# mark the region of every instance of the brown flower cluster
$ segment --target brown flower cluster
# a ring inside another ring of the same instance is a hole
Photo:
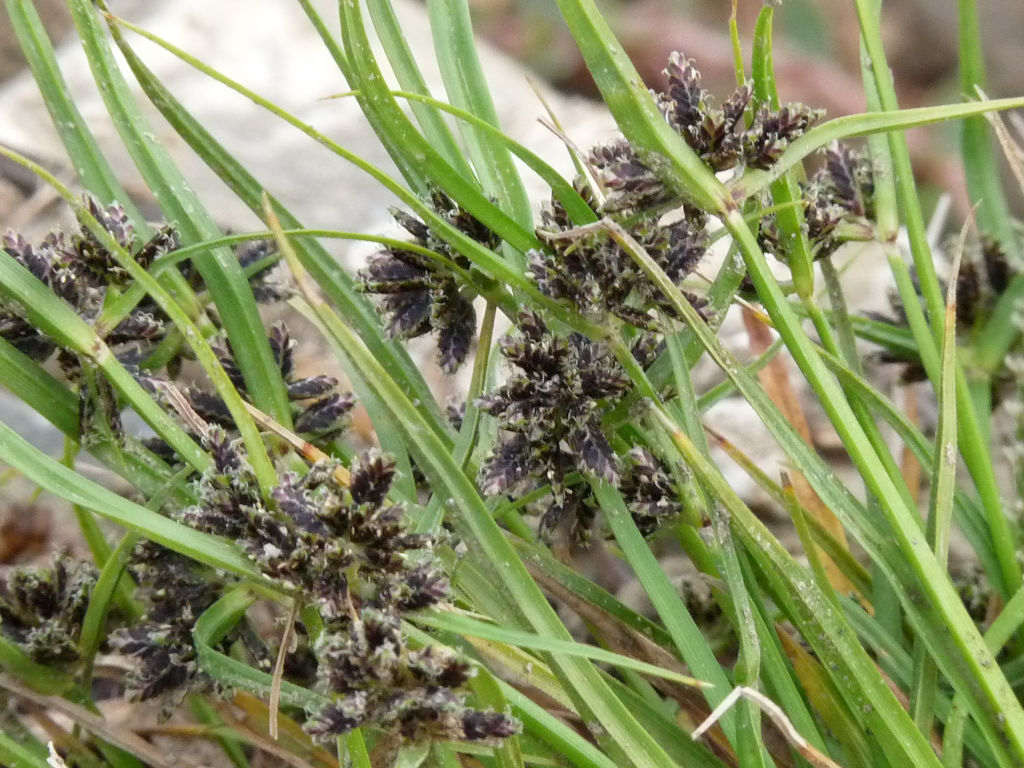
[[[551,331],[536,312],[523,309],[518,318],[515,334],[502,341],[502,354],[515,370],[504,385],[477,401],[482,410],[496,417],[505,435],[481,467],[480,482],[482,490],[488,495],[507,494],[518,496],[548,485],[550,497],[541,502],[541,531],[549,534],[563,517],[573,520],[572,533],[580,541],[587,541],[596,509],[587,478],[600,478],[620,487],[641,529],[649,533],[660,523],[680,510],[674,487],[657,458],[639,447],[628,454],[625,463],[619,458],[604,432],[603,418],[630,388],[630,381],[608,349],[578,333],[563,337]],[[657,348],[653,335],[642,336],[633,347],[633,354],[643,366],[651,363]]]
[[[408,339],[431,333],[437,337],[439,362],[444,373],[453,373],[466,359],[476,332],[476,314],[472,304],[473,293],[459,281],[450,263],[468,271],[471,263],[432,232],[424,222],[404,212],[393,210],[391,215],[413,237],[415,244],[434,252],[443,258],[435,259],[413,250],[389,248],[375,254],[360,273],[361,291],[380,296],[380,308],[387,319],[386,330],[394,338]],[[500,239],[438,188],[431,191],[429,202],[434,211],[456,229],[488,248],[495,249],[500,245]]]
[[[320,738],[331,739],[361,725],[372,725],[410,738],[465,739],[497,739],[517,731],[517,723],[504,715],[480,712],[466,706],[461,689],[473,670],[452,653],[431,647],[412,649],[401,631],[402,614],[438,604],[448,597],[448,583],[432,555],[433,538],[407,531],[403,506],[387,500],[396,469],[393,461],[372,451],[353,461],[348,485],[339,484],[334,463],[315,465],[304,478],[286,474],[266,505],[240,451],[222,432],[213,432],[207,440],[216,464],[199,482],[200,503],[185,512],[182,520],[196,528],[235,540],[265,575],[299,592],[302,601],[316,606],[325,626],[314,646],[318,680],[333,702],[310,718],[309,730]]]

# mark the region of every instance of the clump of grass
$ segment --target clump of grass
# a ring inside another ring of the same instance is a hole
[[[500,132],[461,1],[432,5],[439,61],[452,107],[429,96],[386,0],[370,7],[402,92],[381,76],[359,4],[343,0],[336,32],[304,1],[300,3],[403,176],[394,179],[175,46],[83,0],[69,7],[112,119],[169,222],[153,230],[119,186],[68,95],[31,2],[6,0],[6,9],[78,173],[85,201],[27,159],[0,148],[54,186],[76,213],[80,227],[33,244],[10,232],[0,248],[0,381],[68,437],[63,463],[44,455],[0,424],[0,461],[71,503],[94,561],[13,573],[0,597],[0,687],[33,706],[7,713],[0,748],[4,764],[46,765],[39,723],[70,764],[127,768],[162,757],[93,714],[97,694],[162,701],[168,713],[188,704],[199,725],[189,735],[217,740],[232,764],[245,768],[263,751],[296,765],[698,765],[1013,765],[1024,762],[1024,715],[1018,698],[1023,610],[1016,516],[999,495],[989,429],[995,403],[1014,382],[1019,330],[1006,331],[1024,285],[1009,265],[1019,248],[1014,228],[1000,220],[983,112],[1022,106],[1024,98],[899,111],[883,54],[875,6],[858,1],[870,113],[830,120],[812,106],[778,103],[772,65],[772,7],[763,9],[750,40],[755,65],[721,101],[703,89],[697,64],[679,53],[668,60],[664,93],[646,89],[589,0],[561,0],[560,8],[623,134],[574,158],[579,175],[568,180]],[[338,269],[320,240],[358,234],[306,230],[187,111],[134,53],[129,33],[142,35],[354,162],[404,203],[392,213],[410,238],[387,239],[355,276]],[[951,118],[969,121],[962,159],[986,193],[978,211],[978,247],[959,237],[946,283],[937,276],[901,131]],[[790,518],[803,552],[790,552],[737,495],[713,460],[702,410],[726,394],[743,397],[791,461],[783,478],[712,434]],[[266,223],[267,231],[224,237],[155,139],[112,56],[117,46],[146,95],[187,142]],[[888,254],[900,300],[892,318],[851,316],[833,258],[848,243],[873,242]],[[782,378],[756,378],[784,348],[840,437],[865,491],[856,497],[805,440],[800,412]],[[858,337],[905,364],[938,405],[938,429],[928,435],[866,376]],[[633,571],[656,613],[643,617],[558,557],[566,542],[605,549]],[[296,372],[307,344],[278,320],[266,328],[257,304],[284,301],[321,332],[354,386],[348,394],[328,375]],[[464,407],[450,420],[401,342],[430,334],[445,374],[473,365]],[[740,363],[713,330],[740,307],[756,340],[768,325],[780,339],[749,367]],[[80,449],[125,478],[137,501],[113,494],[74,469]],[[677,542],[701,577],[678,588],[661,569],[654,543]],[[965,87],[982,81],[970,2],[962,2]],[[367,410],[381,449],[366,451],[344,429],[357,401]],[[533,215],[513,156],[547,181],[552,197]],[[726,238],[732,255],[707,284],[696,277],[710,243]],[[689,371],[705,355],[727,376],[715,391],[696,391]],[[927,473],[926,493],[888,450],[894,436]],[[103,653],[123,657],[108,686],[94,686]],[[948,562],[955,530],[974,552],[968,564]],[[554,604],[586,621],[586,637],[571,636]],[[132,410],[152,432],[132,435],[120,416]],[[75,728],[59,733],[46,708],[69,715]],[[789,279],[774,278],[769,257],[789,267]],[[126,529],[115,542],[97,517]],[[899,226],[906,227],[908,254],[895,245]],[[496,340],[497,314],[514,327]],[[456,140],[442,112],[465,128]],[[56,355],[59,376],[41,365]]]

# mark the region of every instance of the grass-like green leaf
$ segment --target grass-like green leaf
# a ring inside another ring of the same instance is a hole
[[[977,201],[977,217],[979,229],[996,238],[1007,251],[1014,252],[1020,241],[1012,226],[1010,209],[1000,180],[1001,172],[997,161],[991,130],[983,116],[968,117],[962,122],[961,149],[969,197],[973,201]],[[971,98],[977,96],[978,90],[986,87],[985,59],[979,24],[977,2],[973,0],[958,0],[958,44],[961,92]]]
[[[929,648],[942,670],[961,691],[984,689],[986,702],[975,700],[976,711],[989,713],[982,719],[990,741],[1003,726],[1002,718],[1010,716],[1005,707],[1019,711],[1020,704],[1008,696],[1005,680],[981,643],[977,628],[966,614],[944,570],[940,568],[921,535],[919,517],[900,503],[901,496],[885,469],[871,458],[870,448],[860,449],[867,439],[856,431],[856,420],[833,379],[827,373],[797,325],[754,242],[743,244],[747,263],[766,307],[770,309],[780,332],[827,409],[839,409],[831,418],[872,490],[876,493],[886,512],[891,532],[885,532],[858,509],[858,505],[780,415],[765,394],[709,331],[680,292],[635,242],[621,231],[615,235],[670,300],[674,308],[700,338],[703,345],[743,393],[821,497],[872,554],[873,561],[891,572],[894,583],[912,585],[930,595],[926,601],[911,601],[905,593],[900,596],[918,632],[926,636]],[[737,238],[751,237],[737,215],[729,215]]]
[[[499,126],[497,112],[481,66],[472,29],[468,3],[464,0],[429,0],[427,4],[436,55],[448,96],[452,103],[495,127]],[[474,125],[463,123],[460,127],[469,155],[486,194],[495,199],[499,207],[528,232],[533,226],[533,212],[520,176],[504,143],[494,140],[493,132],[482,131]],[[521,270],[525,265],[523,254],[511,252]]]
[[[429,98],[430,91],[410,48],[390,0],[372,0],[366,5],[372,23],[399,84],[404,90]],[[410,107],[426,139],[455,171],[470,179],[475,175],[444,119],[435,111],[427,108],[421,103],[413,102]]]
[[[352,279],[329,253],[314,240],[296,238],[293,245],[304,266],[316,279],[318,284],[390,373],[415,400],[446,443],[451,439],[447,420],[422,376],[400,344],[385,338],[375,311],[363,295],[357,291]],[[179,134],[250,209],[262,217],[264,188],[184,107],[163,85],[138,57],[122,36],[115,33],[115,39],[142,89]],[[220,75],[173,46],[132,26],[119,22],[152,40],[200,70],[250,98],[258,104],[273,111],[277,109],[247,89]],[[280,221],[290,230],[302,228],[297,219],[272,197],[271,202]],[[355,156],[346,153],[346,157],[371,174],[388,178]],[[319,141],[330,144],[329,140],[304,126]],[[285,119],[296,120],[283,112]]]
[[[43,367],[16,348],[5,339],[0,339],[0,384],[23,401],[34,411],[42,416],[65,435],[74,436],[78,431],[78,401],[74,394]]]
[[[246,578],[262,582],[262,577],[253,564],[230,544],[176,522],[123,498],[82,476],[45,455],[4,424],[0,423],[0,460],[23,474],[41,487],[59,497],[88,509],[100,516],[179,553]]]
[[[958,245],[956,259],[949,281],[941,353],[940,388],[938,394],[939,419],[930,477],[931,484],[927,531],[928,540],[941,567],[948,564],[957,459],[956,395],[956,276],[965,243],[966,229]],[[937,671],[933,661],[924,654],[923,646],[914,649],[916,671],[912,709],[918,726],[925,735],[929,735],[932,727],[932,712],[936,693]]]
[[[55,128],[83,185],[106,204],[116,201],[120,202],[141,233],[146,233],[148,229],[144,218],[120,183],[85,123],[70,94],[56,58],[55,52],[33,2],[29,0],[4,0],[11,25],[38,86]]]
[[[163,146],[156,141],[155,134],[144,117],[115,61],[94,3],[87,0],[71,0],[72,15],[94,76],[112,120],[132,158],[167,218],[174,221],[183,242],[188,244],[211,239],[220,234],[209,211],[203,206]],[[195,263],[214,301],[254,404],[283,424],[290,425],[291,413],[280,370],[275,362],[252,292],[236,258],[228,249],[218,249]],[[246,418],[239,415],[238,421],[244,435]],[[255,450],[246,440],[250,454]],[[231,407],[230,398],[223,399]]]
[[[12,768],[51,768],[45,754],[40,754],[25,747],[6,734],[0,733],[0,761]]]
[[[450,612],[431,611],[418,614],[413,620],[418,624],[452,632],[462,636],[472,636],[504,643],[520,648],[529,648],[540,651],[578,656],[608,663],[622,669],[626,669],[694,687],[707,687],[707,683],[693,678],[612,652],[585,644],[544,637],[517,630],[486,623],[466,615]]]
[[[364,112],[376,120],[379,133],[386,143],[402,154],[406,161],[415,165],[434,183],[438,185],[471,214],[493,231],[497,233],[513,248],[523,253],[541,245],[531,230],[525,227],[487,199],[486,194],[471,180],[458,175],[416,129],[395,100],[379,68],[363,24],[361,8],[352,0],[340,0],[342,42],[348,55],[349,69],[346,75],[350,85],[359,91]]]
[[[718,471],[704,459],[686,436],[666,416],[663,421],[683,459],[726,507],[730,513],[735,534],[744,542],[745,551],[767,572],[772,573],[784,590],[774,590],[776,599],[830,670],[834,680],[845,689],[842,694],[870,728],[890,760],[901,759],[906,765],[937,766],[938,762],[927,741],[918,733],[897,699],[876,670],[873,662],[856,640],[853,632],[828,598],[824,596],[811,578],[745,506]]]
[[[712,706],[717,706],[731,689],[732,683],[704,640],[700,629],[687,611],[676,590],[639,532],[617,490],[606,483],[597,481],[593,485],[595,495],[604,511],[608,525],[672,639],[679,655],[699,678],[711,684],[704,694]],[[731,741],[735,738],[735,714],[723,719],[723,728]]]
[[[982,102],[944,105],[900,110],[889,112],[873,112],[845,116],[828,121],[816,126],[790,144],[776,163],[770,170],[748,170],[729,184],[729,189],[737,200],[745,199],[768,187],[772,182],[815,151],[837,140],[880,133],[898,134],[902,131],[915,127],[981,115],[987,112],[1018,109],[1024,106],[1024,98],[1007,98]]]

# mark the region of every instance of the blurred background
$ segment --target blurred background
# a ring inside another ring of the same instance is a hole
[[[857,22],[852,0],[784,0],[776,12],[775,59],[781,98],[826,108],[830,117],[864,111],[860,82]],[[670,52],[677,50],[696,61],[708,89],[724,96],[735,86],[728,32],[732,0],[598,0],[600,6],[650,87],[661,88],[661,71]],[[910,107],[960,100],[957,59],[957,3],[953,0],[884,0],[883,11],[885,41],[902,106]],[[541,79],[567,94],[598,98],[593,83],[560,16],[555,0],[469,0],[477,32]],[[1019,0],[977,0],[988,69],[988,94],[993,97],[1024,95],[1024,3]],[[956,124],[912,131],[909,135],[918,176],[935,197],[941,189],[952,194],[956,211],[968,209],[962,175],[955,154],[958,130]],[[5,18],[0,23],[0,83],[22,70],[22,59]],[[35,0],[56,39],[66,34],[70,26],[63,0]],[[748,42],[763,0],[738,0],[737,13],[742,40]],[[129,17],[144,17],[160,5],[149,0],[122,0],[113,4],[118,12]],[[289,4],[262,3],[260,14],[290,13]]]
[[[775,14],[775,66],[781,99],[826,108],[829,118],[864,111],[860,72],[858,24],[852,0],[784,0]],[[708,89],[725,97],[736,85],[727,25],[732,11],[732,0],[598,0],[624,46],[651,88],[662,88],[662,70],[670,52],[678,50],[696,61]],[[954,102],[961,100],[957,54],[957,3],[953,0],[883,0],[883,33],[902,107]],[[479,33],[560,89],[596,98],[596,90],[553,0],[470,0]],[[977,5],[988,70],[988,95],[993,98],[1024,95],[1024,5],[1021,0],[978,0]],[[908,135],[920,181],[924,183],[926,199],[947,190],[961,214],[969,208],[956,152],[959,133],[956,123],[912,131]],[[737,0],[737,19],[749,66],[749,42],[762,0]],[[1022,210],[1018,192],[1010,188],[1019,215]]]
[[[114,10],[163,35],[292,110],[361,155],[386,167],[387,160],[352,100],[321,100],[345,87],[296,4],[287,0],[254,4],[241,0],[217,0],[203,4],[188,0],[110,0]],[[386,209],[395,200],[281,122],[271,121],[252,104],[149,50],[159,75],[217,135],[309,225],[397,233]],[[504,129],[553,163],[569,164],[561,142],[537,123],[542,108],[526,83],[526,74],[551,86],[550,99],[572,138],[583,148],[610,137],[613,127],[553,0],[470,0],[478,34],[514,61],[510,62],[487,47],[481,53]],[[827,109],[829,118],[863,111],[857,24],[852,0],[785,0],[776,13],[775,61],[781,98]],[[728,31],[732,0],[597,0],[650,87],[663,89],[662,69],[673,50],[696,60],[707,88],[722,99],[736,87]],[[902,106],[909,107],[959,101],[956,0],[884,0],[883,28]],[[4,14],[0,14],[0,140],[41,160],[68,182],[73,178]],[[978,0],[991,96],[1024,96],[1024,0]],[[941,193],[951,194],[956,212],[945,227],[955,232],[969,206],[958,156],[959,129],[954,122],[908,133],[927,214]],[[0,158],[0,233],[10,226],[37,237],[67,213],[53,194],[25,170]],[[80,48],[71,42],[60,56],[83,111],[132,195],[158,218],[119,143],[92,85]],[[46,514],[27,515],[15,500],[32,494],[14,494],[0,473],[0,565],[41,551],[52,534]],[[256,222],[158,119],[154,129],[226,229],[258,228]],[[740,403],[731,402],[710,417],[719,432],[758,442],[754,455],[784,457],[758,422]],[[0,392],[0,417],[59,456],[61,438]],[[882,258],[878,267],[850,271],[851,299],[860,305],[885,301],[887,274]],[[413,0],[394,0],[420,61],[429,59],[431,42],[423,4]],[[35,0],[54,40],[67,39],[71,28],[63,0]],[[740,0],[736,10],[746,52],[762,0]],[[824,452],[832,437],[825,418],[811,412],[816,444]],[[745,499],[757,506],[757,489],[741,472],[730,477]],[[365,252],[339,251],[338,257],[349,265],[359,263]],[[336,0],[321,0],[324,18],[334,18]],[[452,383],[434,375],[442,402]],[[433,357],[428,344],[414,353],[429,365]],[[729,344],[746,345],[746,334],[741,327]]]

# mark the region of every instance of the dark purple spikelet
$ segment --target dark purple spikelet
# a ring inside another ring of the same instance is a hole
[[[415,566],[405,571],[401,580],[392,582],[390,598],[401,611],[415,611],[437,605],[448,599],[451,591],[449,581],[440,569],[429,561]]]
[[[260,239],[246,242],[237,246],[235,250],[236,257],[241,267],[248,270],[255,267],[260,262],[268,261],[266,265],[250,274],[249,283],[256,301],[260,303],[272,303],[286,300],[292,295],[292,291],[274,278],[276,263],[269,259],[277,252],[276,243],[271,239]]]
[[[649,451],[640,447],[633,447],[624,458],[622,476],[619,489],[641,533],[646,536],[656,531],[666,520],[670,520],[681,513],[682,507],[677,491],[665,465]]]
[[[497,742],[522,732],[522,725],[516,719],[502,713],[488,711],[468,710],[462,716],[461,723],[465,739],[469,741],[486,742]]]
[[[706,106],[708,95],[705,89],[700,85],[701,75],[694,65],[693,60],[688,59],[678,52],[674,52],[670,55],[668,64],[664,72],[668,81],[668,85],[663,106],[672,124],[683,129],[699,124]]]
[[[130,701],[142,701],[177,692],[179,700],[195,685],[198,674],[197,654],[191,638],[190,613],[186,608],[182,615],[182,621],[173,623],[157,623],[144,621],[134,626],[116,630],[110,638],[110,645],[114,651],[131,659],[134,665],[126,680],[125,697]]]
[[[1017,266],[1012,264],[1002,244],[994,237],[982,235],[980,247],[980,260],[983,265],[988,285],[995,294],[1000,295],[1008,288],[1011,280],[1019,270]]]
[[[17,233],[8,230],[0,245],[5,252],[27,269],[87,322],[92,323],[98,318],[109,286],[121,291],[131,280],[129,273],[83,223],[77,233],[51,232],[34,246]],[[23,308],[0,300],[0,334],[21,351],[39,361],[46,360],[58,346],[25,320]],[[159,340],[164,332],[162,317],[146,307],[136,310],[105,336],[117,355],[121,345],[137,345],[141,349]],[[87,196],[84,200],[86,209],[130,256],[136,244],[134,227],[121,206],[115,203],[105,208]],[[146,243],[132,255],[143,267],[147,266],[162,249]],[[78,365],[76,358],[65,356],[65,372],[75,379]],[[172,240],[173,230],[163,235]],[[177,247],[175,241],[167,247]]]
[[[284,322],[278,321],[273,324],[268,335],[268,342],[274,359],[280,370],[292,408],[293,427],[306,439],[319,446],[327,445],[337,437],[347,425],[347,419],[356,403],[352,394],[337,392],[338,379],[328,375],[298,376],[296,372],[295,350],[297,345]],[[234,420],[220,396],[201,386],[191,386],[184,389],[184,394],[197,414],[206,421],[228,429],[234,429]],[[231,382],[243,397],[249,397],[247,386],[227,338],[222,338],[211,345]]]
[[[461,686],[468,682],[475,673],[475,669],[467,662],[452,651],[441,646],[431,645],[407,653],[406,664],[410,674],[420,685],[438,685],[451,688]]]
[[[394,460],[376,452],[362,454],[352,465],[349,489],[354,504],[366,504],[378,507],[384,503],[394,478],[396,465]]]
[[[621,138],[611,143],[592,148],[589,155],[589,161],[608,193],[601,208],[604,213],[615,213],[657,206],[671,199],[673,195],[659,177],[639,157],[627,140]]]
[[[539,290],[551,299],[561,300],[598,316],[610,314],[639,328],[650,329],[655,326],[654,309],[674,316],[675,311],[646,274],[626,251],[606,233],[601,231],[567,237],[563,233],[572,228],[562,204],[555,199],[541,214],[542,226],[537,233],[546,246],[545,250],[534,250],[528,253],[528,269]],[[623,226],[675,283],[679,284],[694,271],[708,247],[702,216],[683,216],[670,223],[660,224],[660,214],[651,215],[635,212],[624,219]]]
[[[351,393],[334,393],[318,399],[305,406],[294,418],[295,431],[302,434],[336,435],[343,427],[346,419],[356,403]]]
[[[529,439],[521,434],[513,434],[498,445],[487,458],[479,480],[482,492],[490,496],[514,492],[530,475],[534,465]],[[500,418],[503,401],[497,396],[482,396],[478,401],[478,407]]]
[[[268,340],[274,360],[281,372],[282,377],[286,380],[292,376],[294,368],[294,352],[297,342],[292,339],[286,324],[279,320],[274,323],[268,336]]]
[[[873,236],[873,229],[868,220],[874,215],[874,187],[872,166],[867,156],[853,151],[836,141],[825,152],[825,165],[801,190],[806,201],[805,216],[808,232],[816,257],[828,256],[847,240],[867,239]]]
[[[296,524],[300,530],[317,535],[328,535],[329,531],[320,519],[317,513],[317,505],[303,482],[297,479],[295,475],[289,473],[282,476],[280,480],[280,485],[274,488],[271,495],[277,506],[278,511]]]
[[[180,244],[177,232],[171,225],[162,225],[150,240],[143,244],[134,255],[136,262],[144,268],[148,269],[157,258],[178,248]]]
[[[668,81],[667,91],[661,97],[662,109],[670,123],[683,138],[715,172],[736,167],[743,158],[744,113],[752,95],[750,85],[741,85],[720,107],[715,107],[712,96],[699,85],[701,77],[692,60],[688,60],[679,53],[673,53],[664,72]]]
[[[619,460],[602,432],[601,417],[629,389],[629,380],[606,348],[576,333],[564,338],[549,332],[541,317],[530,310],[522,310],[518,318],[517,333],[502,341],[503,356],[517,369],[503,386],[476,401],[480,409],[495,417],[506,434],[484,462],[479,479],[482,491],[489,494],[526,492],[531,487],[550,484],[553,500],[545,514],[549,524],[554,522],[551,511],[577,510],[586,517],[590,513],[578,504],[565,506],[563,496],[567,493],[566,476],[578,471],[585,476],[618,482]]]
[[[340,697],[318,711],[305,723],[304,728],[308,733],[322,743],[328,743],[362,725],[367,720],[367,696],[362,692],[356,692],[347,696]]]
[[[224,583],[215,574],[187,558],[152,542],[144,541],[137,544],[128,569],[139,586],[137,595],[144,607],[144,616],[133,625],[115,630],[107,641],[111,650],[129,658],[133,665],[126,679],[126,696],[131,702],[166,696],[174,706],[190,691],[207,689],[210,680],[200,671],[192,635],[197,618],[220,597]]]
[[[0,591],[0,630],[3,636],[17,644],[33,660],[42,664],[69,663],[79,660],[77,641],[90,597],[98,575],[95,569],[87,564],[74,562],[64,556],[56,556],[50,569],[21,568],[11,571]]]
[[[476,314],[472,304],[473,294],[459,282],[457,273],[449,267],[448,262],[463,270],[469,270],[470,262],[433,233],[422,221],[404,212],[392,210],[393,217],[413,238],[415,243],[442,256],[448,263],[408,249],[390,248],[373,255],[359,274],[361,291],[379,296],[379,306],[386,320],[385,329],[394,338],[408,339],[431,333],[438,338],[439,364],[445,373],[452,373],[467,359],[476,330]],[[438,189],[431,191],[429,204],[445,221],[486,248],[497,249],[501,240],[492,232]]]
[[[750,126],[745,132],[742,139],[744,159],[749,167],[760,169],[768,169],[777,162],[787,147],[819,121],[824,114],[824,110],[814,109],[801,104],[784,104],[777,110],[772,110],[769,104],[762,104],[758,109]]]
[[[210,346],[234,387],[242,394],[248,394],[247,386],[243,375],[236,361],[230,342],[225,335],[211,342]]]
[[[511,718],[466,708],[462,688],[475,670],[450,649],[432,645],[413,650],[406,645],[397,616],[367,609],[343,631],[325,635],[317,644],[321,683],[334,700],[311,717],[305,728],[319,740],[327,741],[363,724],[370,724],[407,741],[450,740],[495,742],[519,732],[521,725]]]
[[[451,281],[433,291],[433,300],[431,319],[431,325],[437,329],[438,361],[443,373],[453,374],[467,357],[476,334],[476,313],[471,302],[461,294],[455,282]]]
[[[324,375],[317,375],[291,381],[286,383],[286,388],[289,399],[294,400],[303,400],[322,397],[332,391],[339,383],[335,377]]]
[[[219,395],[202,388],[193,386],[185,389],[183,393],[193,410],[206,422],[217,425],[226,429],[234,428],[234,421],[229,409]]]
[[[152,313],[144,310],[136,310],[131,313],[108,333],[106,340],[108,344],[125,344],[131,342],[143,341],[150,342],[157,340],[163,336],[165,332],[164,322]]]

